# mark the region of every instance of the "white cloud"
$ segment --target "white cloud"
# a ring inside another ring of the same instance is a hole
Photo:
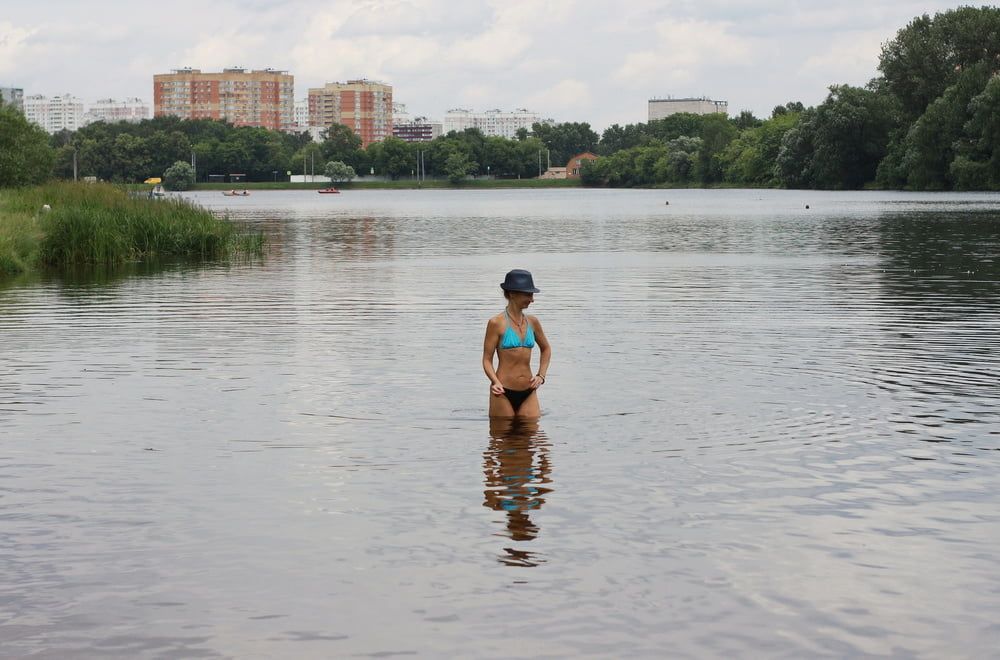
[[[323,82],[366,77],[392,83],[396,100],[407,103],[412,114],[439,117],[448,109],[460,105],[476,109],[528,107],[561,120],[591,122],[594,128],[645,120],[647,98],[654,95],[707,95],[728,100],[732,109],[751,109],[761,117],[788,100],[821,101],[830,83],[862,84],[875,73],[879,46],[917,15],[955,7],[942,0],[827,0],[821,4],[794,0],[634,0],[620,4],[585,0],[485,0],[338,0],[325,3],[307,0],[175,0],[170,11],[155,12],[155,19],[128,0],[19,2],[0,0],[0,84],[23,87],[26,93],[73,94],[86,98],[139,96],[149,100],[153,75],[184,65],[210,70],[227,65],[283,68],[294,74],[297,97]]]
[[[35,30],[19,27],[4,20],[0,25],[0,72],[13,72],[17,70],[20,59],[26,55],[30,45],[29,41],[35,32]]]
[[[593,99],[590,87],[587,83],[576,79],[565,79],[544,90],[530,95],[526,99],[526,107],[546,115],[551,115],[562,121],[589,121],[589,112]]]
[[[742,67],[752,63],[752,43],[749,39],[732,34],[728,23],[714,23],[697,20],[682,21],[662,21],[655,25],[655,46],[628,54],[615,74],[616,79],[627,84],[649,88],[665,82],[670,83],[688,82],[696,79],[700,70],[708,65],[723,64]]]
[[[857,85],[863,85],[876,75],[876,69],[885,33],[879,31],[842,34],[833,40],[825,51],[808,57],[797,70],[800,75],[826,80],[828,85],[843,83]]]

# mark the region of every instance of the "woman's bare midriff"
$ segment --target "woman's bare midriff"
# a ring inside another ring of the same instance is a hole
[[[531,350],[527,348],[512,348],[498,351],[498,359],[497,376],[506,389],[523,391],[529,389],[532,378],[530,361],[531,355]]]

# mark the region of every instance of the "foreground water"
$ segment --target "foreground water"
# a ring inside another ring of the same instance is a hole
[[[422,656],[426,657],[993,657],[1000,646],[1000,387],[1000,196],[758,191],[565,191],[418,191],[345,193],[261,192],[240,200],[202,192],[194,199],[265,230],[272,246],[265,261],[74,274],[8,283],[0,292],[0,657],[121,658]],[[554,360],[541,396],[545,414],[537,425],[491,426],[485,416],[488,383],[479,368],[484,322],[504,305],[497,284],[512,267],[529,267],[542,291],[533,306],[554,346]]]

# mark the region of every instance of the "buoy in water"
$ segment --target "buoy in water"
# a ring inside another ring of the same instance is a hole
[[[807,203],[805,206],[805,209],[809,209],[810,207]]]

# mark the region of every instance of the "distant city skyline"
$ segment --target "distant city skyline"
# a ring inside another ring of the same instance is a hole
[[[71,95],[89,102],[104,98],[153,100],[152,74],[184,67],[218,70],[234,66],[285,69],[295,76],[295,98],[329,82],[363,78],[383,81],[394,87],[394,99],[406,103],[414,115],[443,119],[449,108],[506,109],[527,108],[558,121],[588,121],[598,132],[610,125],[646,122],[649,98],[705,97],[728,100],[730,116],[747,109],[764,118],[774,106],[794,99],[810,106],[822,101],[830,84],[862,85],[875,75],[880,47],[917,15],[953,9],[956,3],[874,0],[861,4],[839,0],[818,4],[774,0],[740,1],[637,0],[620,4],[578,0],[554,0],[541,10],[537,3],[519,0],[483,4],[441,0],[350,0],[328,5],[292,0],[222,0],[208,4],[178,0],[166,11],[147,12],[121,0],[87,3],[52,0],[42,3],[0,2],[0,86],[24,89],[25,95]]]

